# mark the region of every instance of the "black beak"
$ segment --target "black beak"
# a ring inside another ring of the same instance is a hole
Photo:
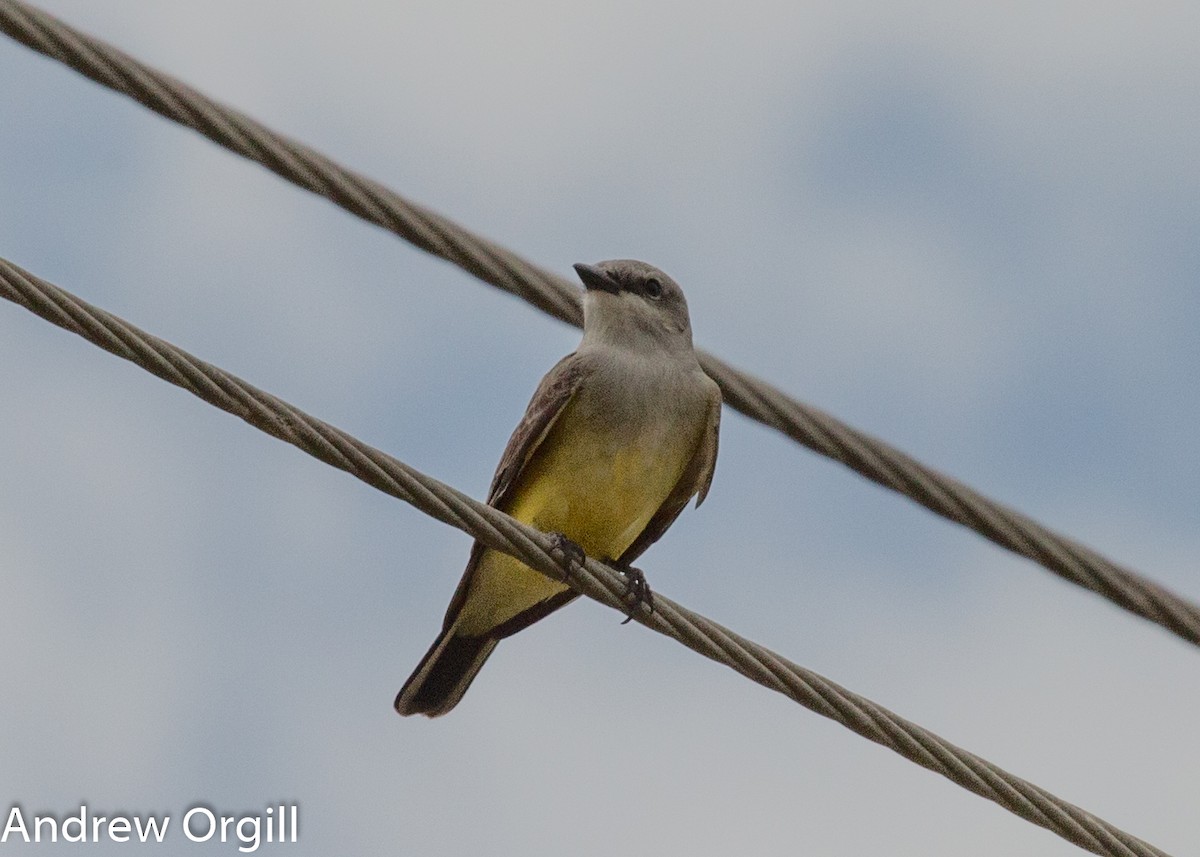
[[[577,263],[573,266],[586,289],[602,291],[617,295],[621,290],[619,284],[606,273],[597,267],[581,263]]]

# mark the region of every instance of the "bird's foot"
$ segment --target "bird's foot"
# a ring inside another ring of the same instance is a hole
[[[559,560],[563,573],[563,580],[568,581],[571,576],[573,564],[582,565],[586,558],[585,552],[578,544],[559,532],[554,532],[550,534],[551,543],[551,552]]]
[[[652,613],[654,609],[654,598],[644,573],[639,569],[630,565],[617,565],[616,567],[625,577],[627,581],[627,587],[622,599],[626,606],[627,618],[620,624],[626,624],[633,619],[638,608],[643,604]]]

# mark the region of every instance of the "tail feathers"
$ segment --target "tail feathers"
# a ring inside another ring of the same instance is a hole
[[[497,644],[499,639],[485,636],[479,637],[457,635],[453,625],[442,632],[397,695],[394,705],[397,712],[402,715],[424,714],[429,717],[436,717],[447,713],[457,705]]]

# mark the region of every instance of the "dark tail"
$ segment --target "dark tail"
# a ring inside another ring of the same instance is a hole
[[[499,641],[493,637],[473,637],[454,634],[456,628],[452,625],[441,633],[397,695],[394,705],[397,712],[402,715],[424,714],[429,717],[436,717],[447,713],[457,705]]]

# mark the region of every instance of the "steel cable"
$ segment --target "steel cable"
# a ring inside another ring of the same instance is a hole
[[[391,495],[558,580],[564,575],[549,537],[358,440],[340,430],[29,273],[0,258],[0,295],[212,404]],[[826,717],[1087,850],[1112,857],[1165,857],[1165,852],[866,699],[685,608],[656,593],[654,612],[638,611],[637,621],[659,632]],[[607,566],[590,559],[573,567],[568,583],[589,597],[623,611],[624,578]]]
[[[195,130],[233,152],[260,163],[278,175],[407,240],[423,250],[458,265],[481,280],[516,295],[553,316],[578,326],[583,320],[576,286],[424,207],[411,202],[378,183],[341,166],[311,148],[275,133],[242,113],[219,104],[185,84],[19,0],[0,0],[0,28],[12,38],[135,100],[163,116]],[[702,351],[698,353],[705,370],[719,383],[728,404],[813,450],[842,463],[867,478],[912,499],[940,515],[972,529],[1006,549],[1030,559],[1063,578],[1165,628],[1194,645],[1200,645],[1200,606],[1135,572],[940,473],[886,443],[859,431]]]

